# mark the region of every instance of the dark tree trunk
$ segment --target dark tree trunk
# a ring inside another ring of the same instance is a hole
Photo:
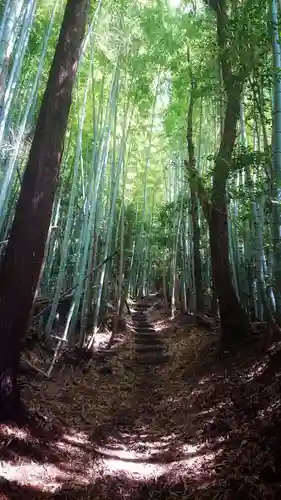
[[[219,150],[215,160],[213,175],[212,197],[208,219],[210,233],[212,268],[219,305],[221,319],[222,345],[227,346],[235,345],[236,339],[245,336],[251,328],[246,312],[239,302],[234,289],[229,259],[228,222],[226,194],[226,186],[231,168],[232,158],[236,137],[237,124],[240,112],[240,104],[243,87],[246,80],[259,62],[260,56],[250,52],[252,57],[240,60],[240,64],[233,64],[231,53],[233,41],[230,36],[231,31],[228,10],[228,4],[226,0],[206,0],[206,2],[216,13],[217,40],[219,60],[222,73],[224,89],[226,97],[226,107],[221,140]],[[252,46],[250,35],[247,43]]]
[[[220,147],[215,162],[213,177],[211,212],[209,218],[209,225],[211,249],[211,254],[213,274],[219,304],[220,318],[221,316],[222,345],[227,347],[235,344],[236,341],[246,336],[250,329],[250,323],[246,312],[239,302],[234,289],[229,256],[228,219],[226,192],[226,185],[229,173],[236,136],[236,128],[239,115],[242,86],[241,82],[233,80],[232,85],[227,84],[226,88],[227,100],[223,132]]]
[[[68,0],[57,46],[41,107],[17,206],[9,240],[0,271],[0,333],[1,339],[0,362],[0,419],[15,418],[20,407],[20,397],[17,385],[17,375],[19,367],[21,342],[26,330],[43,259],[46,240],[49,227],[63,149],[63,144],[70,108],[72,91],[87,18],[88,0]]]
[[[214,318],[218,318],[218,299],[215,285],[213,271],[212,269],[212,276],[211,295],[211,313]]]
[[[240,103],[244,83],[250,70],[244,66],[236,76],[233,71],[231,59],[229,55],[229,20],[227,10],[227,4],[225,0],[217,0],[212,6],[216,12],[217,24],[217,38],[220,62],[226,99],[226,105],[221,142],[214,166],[211,210],[209,220],[212,266],[215,285],[218,298],[221,321],[221,345],[226,348],[234,346],[238,340],[245,337],[251,328],[246,312],[239,302],[233,285],[232,274],[229,258],[228,219],[226,193],[227,180],[229,175],[236,138],[237,124],[240,113]]]
[[[240,340],[244,338],[249,331],[249,321],[246,312],[240,304],[236,295],[233,283],[231,268],[229,258],[228,224],[227,213],[227,207],[226,202],[219,207],[215,206],[212,207],[209,225],[210,225],[210,238],[212,267],[216,291],[218,298],[221,321],[221,336],[222,346],[226,348],[232,347]]]
[[[192,179],[189,175],[190,192],[191,196],[191,213],[193,232],[193,249],[194,271],[196,295],[196,312],[200,313],[204,311],[204,301],[202,273],[202,264],[200,250],[200,238],[201,240],[199,221],[199,210],[196,190],[192,181]],[[196,84],[193,78],[192,72],[190,68],[191,86],[191,90],[190,97],[187,120],[187,132],[186,136],[187,138],[188,160],[188,173],[192,172],[195,167],[195,150],[193,140],[193,110],[196,97]]]
[[[196,295],[196,312],[201,314],[204,310],[204,297],[203,290],[202,269],[202,265],[200,249],[200,227],[198,222],[199,214],[197,198],[192,186],[190,186],[191,196],[191,211],[193,231],[193,250],[194,268],[194,272]]]
[[[210,237],[212,271],[216,292],[218,299],[221,322],[221,336],[222,346],[226,348],[234,346],[238,339],[244,338],[250,328],[249,319],[244,309],[238,301],[233,284],[229,255],[228,222],[226,188],[236,136],[236,129],[240,108],[240,101],[242,89],[242,83],[233,78],[230,73],[227,77],[232,78],[232,84],[228,83],[226,87],[227,100],[224,121],[224,127],[219,150],[215,160],[211,202],[206,199],[206,193],[194,166],[194,162],[190,161],[192,157],[192,145],[188,133],[187,138],[189,148],[189,162],[185,162],[189,175],[190,184],[197,190],[203,212],[208,222]]]

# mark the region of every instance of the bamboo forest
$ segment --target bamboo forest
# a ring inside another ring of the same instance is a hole
[[[0,499],[43,500],[83,499],[106,500],[281,500],[281,41],[281,0],[0,0]]]

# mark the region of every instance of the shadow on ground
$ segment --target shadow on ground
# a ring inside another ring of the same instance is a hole
[[[21,429],[6,425],[0,428],[1,455],[0,476],[0,499],[117,499],[207,499],[264,500],[281,498],[281,431],[279,355],[273,350],[265,355],[249,349],[235,358],[219,360],[212,354],[206,363],[206,352],[213,352],[214,336],[206,340],[206,332],[201,332],[192,325],[193,331],[173,333],[174,356],[170,364],[160,368],[140,367],[98,379],[93,372],[80,378],[65,377],[56,381],[34,381],[38,390],[28,390],[25,394],[26,402],[40,413],[43,419]],[[192,336],[196,339],[197,353],[192,363],[190,355]]]

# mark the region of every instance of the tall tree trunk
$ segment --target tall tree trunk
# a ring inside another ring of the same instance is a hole
[[[242,83],[233,81],[231,86],[227,84],[226,88],[227,100],[223,133],[219,150],[215,162],[213,177],[213,181],[211,211],[209,221],[212,267],[216,290],[218,298],[221,321],[222,343],[225,346],[229,346],[234,343],[239,337],[242,338],[247,334],[250,328],[249,320],[246,312],[239,302],[234,288],[229,256],[228,217],[226,190],[226,185],[236,138],[236,131],[240,108],[240,101],[242,89]]]
[[[281,211],[280,207],[281,189],[281,103],[281,83],[280,79],[281,59],[281,53],[279,37],[279,26],[278,28],[279,18],[277,4],[276,0],[270,0],[269,3],[271,18],[272,46],[273,60],[273,109],[272,138],[273,166],[272,199],[278,200],[278,203],[272,203],[272,229],[273,251],[274,292],[276,307],[276,320],[281,327],[281,239],[280,235],[281,221]]]
[[[233,72],[229,48],[229,20],[226,0],[216,0],[211,5],[216,14],[217,24],[217,40],[223,81],[226,97],[226,105],[223,128],[219,150],[215,160],[211,203],[209,221],[212,266],[215,285],[218,298],[221,321],[221,341],[223,346],[228,347],[235,344],[239,337],[245,337],[251,327],[245,310],[240,304],[234,288],[229,256],[228,219],[226,187],[231,166],[232,156],[235,144],[237,129],[237,123],[240,116],[240,103],[244,83],[251,70],[250,59],[239,71],[237,75]]]
[[[193,249],[194,271],[196,298],[196,312],[198,313],[203,312],[204,308],[203,279],[202,281],[202,265],[200,249],[200,240],[199,211],[197,195],[192,179],[190,179],[191,210],[191,214],[193,231]],[[193,140],[193,112],[195,100],[196,85],[192,75],[191,66],[190,67],[191,85],[191,89],[188,112],[187,119],[187,134],[188,164],[189,162],[188,171],[191,172],[193,168],[196,168],[195,161],[195,150]]]
[[[1,339],[0,362],[0,418],[17,418],[17,413],[20,407],[20,396],[17,385],[17,375],[19,366],[21,340],[26,330],[43,259],[46,240],[52,213],[53,202],[56,189],[63,149],[63,144],[70,108],[72,91],[87,18],[88,0],[68,0],[57,46],[42,103],[32,144],[12,227],[9,241],[0,271],[0,333]]]
[[[202,267],[202,263],[200,249],[200,227],[198,222],[199,214],[198,206],[198,202],[196,194],[191,186],[190,193],[191,191],[191,212],[193,231],[193,250],[194,268],[194,272],[196,295],[196,312],[200,313],[204,311],[204,297],[203,290]]]
[[[215,285],[214,278],[213,267],[212,269],[212,275],[211,294],[211,313],[214,318],[218,318],[218,299]]]
[[[245,337],[249,330],[249,322],[247,314],[239,302],[234,288],[229,257],[228,225],[227,206],[226,201],[219,206],[214,204],[212,207],[210,221],[210,233],[211,255],[212,267],[216,292],[218,298],[221,322],[221,337],[222,345],[227,348],[235,344],[236,341]]]
[[[239,117],[241,92],[243,86],[241,82],[232,77],[232,84],[226,84],[226,107],[223,132],[220,147],[215,160],[211,201],[207,197],[203,184],[192,162],[184,162],[189,172],[190,183],[196,191],[199,197],[202,209],[209,226],[211,253],[212,273],[219,305],[221,324],[221,338],[222,346],[227,348],[234,346],[238,338],[244,338],[250,328],[249,320],[245,310],[240,304],[234,288],[229,256],[228,217],[226,188],[236,137],[237,122]]]

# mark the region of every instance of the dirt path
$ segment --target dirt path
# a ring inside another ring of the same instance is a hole
[[[258,357],[248,353],[244,360],[220,363],[215,358],[215,335],[190,326],[174,332],[174,324],[166,322],[160,315],[152,324],[155,331],[169,347],[170,363],[157,366],[135,364],[133,353],[135,345],[130,333],[120,359],[114,362],[114,374],[103,376],[93,367],[86,376],[76,373],[74,378],[68,373],[53,381],[36,380],[25,387],[25,400],[46,419],[21,430],[15,427],[2,426],[0,436],[1,447],[0,484],[1,499],[115,499],[146,500],[151,498],[168,500],[183,499],[262,499],[281,498],[280,407],[279,378],[275,377],[268,386],[263,386],[258,379],[262,363]]]

